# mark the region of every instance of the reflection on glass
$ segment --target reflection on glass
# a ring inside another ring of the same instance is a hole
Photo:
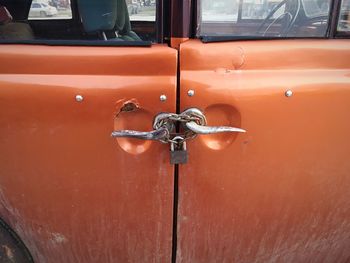
[[[63,19],[72,19],[72,13],[70,0],[33,0],[30,10],[28,19],[32,20]],[[156,0],[126,0],[127,6],[131,21],[156,21]]]
[[[238,12],[238,8],[239,4],[237,0],[219,0],[215,1],[209,0],[203,0],[201,3],[202,10],[201,11],[202,17],[202,21],[211,21],[215,22],[224,21],[237,21]]]
[[[130,16],[130,20],[133,21],[155,21],[156,19],[156,0],[126,0],[126,2],[128,7],[128,11]]]
[[[218,0],[214,1],[210,0],[201,0],[199,12],[201,22],[198,33],[199,36],[209,35],[212,36],[216,35],[239,36],[272,36],[276,37],[283,36],[305,36],[309,37],[322,36],[326,35],[328,18],[331,0]]]
[[[72,13],[70,0],[33,0],[30,10],[28,18],[30,20],[34,20],[41,19],[45,20],[50,19],[71,19],[72,17]]]
[[[338,31],[342,31],[345,32],[345,31],[349,32],[350,30],[350,0],[343,0],[342,3],[340,14],[339,16]]]

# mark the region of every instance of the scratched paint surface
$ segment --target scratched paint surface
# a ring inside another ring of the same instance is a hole
[[[189,151],[189,164],[180,168],[177,262],[285,262],[350,262],[350,125],[349,121],[350,103],[350,46],[348,41],[300,41],[266,41],[202,44],[198,41],[190,41],[181,46],[181,79],[182,95],[181,108],[197,107],[205,111],[209,125],[227,125],[246,129],[248,133],[237,135],[225,135],[201,136],[187,144]],[[196,95],[190,98],[184,93],[193,88]],[[293,97],[287,98],[284,92],[289,89],[293,90]]]
[[[151,130],[153,118],[159,111],[175,111],[176,52],[167,47],[155,46],[148,48],[114,48],[15,46],[2,46],[0,57],[2,61],[0,70],[0,215],[20,236],[38,263],[117,262],[169,262],[171,254],[173,189],[173,168],[169,165],[167,148],[157,143],[144,144],[134,140],[118,141],[109,136],[114,128]],[[122,110],[123,102],[138,102],[134,110]],[[168,103],[160,103],[159,96],[162,92],[168,95]],[[80,103],[74,99],[78,93],[85,99]]]

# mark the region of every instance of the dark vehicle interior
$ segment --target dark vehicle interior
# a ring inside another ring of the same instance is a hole
[[[28,20],[28,16],[32,1],[30,0],[0,0],[0,39],[5,40],[92,40],[125,41],[155,41],[156,38],[155,21],[130,21],[127,4],[125,0],[99,0],[101,1],[85,0],[71,1],[72,19],[51,19],[49,20],[37,19]]]
[[[142,41],[159,42],[164,41],[157,34],[156,21],[130,21],[130,9],[126,0],[102,0],[98,1],[88,0],[72,0],[70,6],[72,13],[71,19],[57,19],[53,17],[49,19],[28,19],[28,15],[33,0],[0,0],[0,39],[5,40],[88,40],[116,42],[138,42]],[[215,1],[207,1],[211,6],[208,11],[214,11],[216,16],[224,17],[231,14],[235,18],[231,20],[212,21],[203,17],[203,3],[202,9],[198,10],[200,26],[193,31],[197,33],[197,37],[227,36],[264,38],[275,37],[316,37],[325,38],[329,30],[329,13],[331,12],[329,0],[269,0],[259,8],[249,8],[249,1],[239,0],[227,6],[223,6],[210,9],[215,5]]]

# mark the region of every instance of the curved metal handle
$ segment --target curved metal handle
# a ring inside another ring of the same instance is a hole
[[[159,129],[152,131],[148,132],[144,132],[129,130],[113,131],[111,135],[113,137],[126,137],[139,139],[146,140],[154,140],[161,141],[165,139],[169,136],[169,130],[166,128],[159,128]]]
[[[193,121],[186,123],[186,127],[193,132],[197,134],[207,135],[208,134],[215,134],[219,133],[232,132],[244,133],[247,131],[246,130],[238,128],[223,126],[208,126],[200,125]]]

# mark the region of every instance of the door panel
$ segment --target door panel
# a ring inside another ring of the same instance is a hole
[[[128,139],[114,140],[110,135],[114,129],[124,129],[151,130],[154,116],[161,111],[174,112],[176,97],[176,51],[160,45],[145,48],[15,46],[2,46],[0,52],[0,147],[1,151],[0,164],[1,216],[17,232],[31,252],[36,262],[169,262],[171,254],[173,193],[173,168],[169,163],[168,149],[161,144]],[[160,94],[165,94],[168,99],[166,103],[159,101]],[[76,101],[76,95],[82,95],[83,101]]]
[[[350,172],[350,123],[348,122],[350,111],[350,48],[349,40],[326,40],[252,41],[203,44],[199,41],[193,40],[181,45],[181,111],[194,106],[205,111],[209,125],[225,125],[244,128],[248,131],[244,134],[229,134],[202,136],[188,142],[189,164],[179,168],[178,262],[347,262],[350,258]],[[186,96],[189,89],[196,91],[193,97]],[[290,98],[284,94],[287,90],[294,92]]]

